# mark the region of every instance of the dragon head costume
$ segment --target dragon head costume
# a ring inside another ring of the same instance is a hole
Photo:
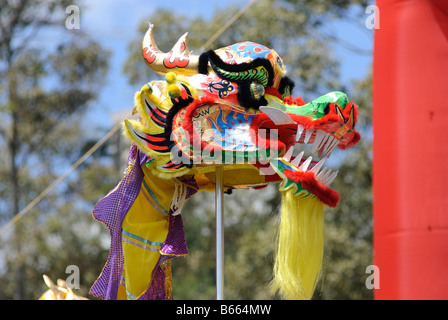
[[[343,92],[331,92],[306,104],[300,97],[293,99],[291,94],[294,84],[286,75],[286,70],[279,55],[273,50],[254,42],[244,42],[194,55],[188,49],[187,40],[188,34],[183,35],[169,52],[165,53],[158,49],[153,38],[153,24],[143,38],[142,52],[145,62],[154,71],[165,76],[164,80],[147,82],[135,96],[135,111],[139,120],[124,120],[124,133],[132,142],[126,173],[120,184],[98,203],[93,212],[94,217],[110,227],[111,245],[109,258],[100,276],[91,289],[91,294],[107,299],[172,299],[170,262],[172,257],[188,255],[180,211],[184,201],[199,191],[215,189],[215,169],[221,165],[224,170],[224,188],[228,190],[240,188],[260,188],[271,183],[280,183],[282,205],[277,248],[271,289],[287,299],[311,298],[321,267],[323,248],[323,206],[336,207],[340,195],[329,187],[337,173],[322,166],[335,148],[345,149],[359,142],[360,136],[355,130],[358,110]]]

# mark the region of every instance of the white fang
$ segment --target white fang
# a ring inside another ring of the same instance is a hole
[[[308,157],[306,161],[299,167],[299,170],[303,171],[307,171],[308,168],[312,160],[312,157],[310,157],[312,156]]]
[[[318,150],[320,145],[322,141],[326,136],[326,134],[325,132],[321,130],[317,130],[316,133],[316,134],[312,149],[311,148],[311,153],[313,153],[317,150]]]
[[[301,151],[294,159],[291,163],[293,166],[298,167],[302,158],[304,154],[304,151]]]
[[[308,143],[308,142],[312,135],[314,131],[314,129],[310,128],[312,129],[307,129],[306,132],[304,142],[305,144]]]
[[[326,159],[324,158],[318,162],[310,171],[312,172],[316,175],[317,175],[320,169],[324,163]]]
[[[297,128],[296,141],[299,141],[304,130],[304,127],[303,126],[299,124]]]
[[[276,125],[295,124],[295,123],[286,113],[279,109],[267,106],[260,106],[260,110],[268,116]]]

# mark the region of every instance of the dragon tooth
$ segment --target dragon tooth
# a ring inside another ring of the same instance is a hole
[[[316,133],[316,134],[312,149],[311,148],[311,153],[314,153],[319,147],[322,141],[326,136],[326,134],[325,132],[321,130],[317,130]]]
[[[331,169],[327,171],[322,177],[320,181],[324,184],[326,185],[327,183],[328,178],[333,174]]]
[[[310,139],[314,131],[314,129],[312,128],[308,129],[307,128],[305,135],[304,142],[305,144],[308,143],[308,142]]]
[[[330,157],[331,154],[338,144],[340,142],[336,139],[334,139],[334,140],[326,153],[326,155],[325,155],[327,158]]]
[[[318,152],[318,156],[319,158],[323,158],[322,155],[322,151],[323,153],[322,148],[319,148]]]
[[[326,133],[325,137],[322,139],[321,143],[318,148],[319,152],[318,153],[319,158],[322,158],[322,154],[324,153],[324,149],[326,145],[327,144],[329,139],[331,136],[331,134]]]
[[[316,178],[318,180],[324,184],[326,184],[325,183],[327,179],[331,174],[331,169],[325,168],[321,172]]]
[[[320,173],[316,176],[316,180],[317,180],[321,181],[324,176],[329,172],[332,170],[330,170],[326,167],[323,168],[325,169],[322,169]]]
[[[324,158],[320,160],[310,171],[314,173],[316,175],[317,175],[320,169],[324,163],[326,159]]]
[[[289,115],[288,115],[283,111],[279,109],[267,106],[260,106],[260,110],[268,116],[276,125],[295,124],[295,122],[291,119]]]
[[[299,141],[304,130],[304,126],[300,124],[299,124],[297,128],[296,141]]]
[[[312,160],[312,157],[310,157],[312,156],[308,157],[306,161],[299,167],[299,170],[303,171],[307,171],[308,168]]]
[[[337,139],[335,138],[334,137],[330,135],[324,147],[323,148],[323,154],[325,155],[327,153],[331,146],[331,145],[335,142],[333,141]]]
[[[338,173],[338,171],[335,172],[330,176],[325,180],[327,180],[326,182],[326,186],[329,187],[336,177]]]
[[[333,140],[332,141],[332,137],[329,133],[328,136],[325,142],[321,147],[323,153],[325,153],[327,151],[328,147],[331,143]]]
[[[291,146],[288,150],[283,157],[283,159],[284,159],[289,162],[290,162],[294,149],[294,146]]]
[[[303,150],[302,152],[301,152],[295,157],[293,161],[291,161],[291,165],[296,166],[294,167],[298,167],[303,156],[304,152]]]

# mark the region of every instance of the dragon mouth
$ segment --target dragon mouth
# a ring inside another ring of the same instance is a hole
[[[328,123],[324,125],[320,124],[316,125],[312,122],[304,123],[298,123],[294,116],[270,107],[261,107],[260,109],[264,114],[262,119],[255,121],[259,129],[269,130],[278,134],[278,137],[274,138],[278,145],[278,150],[284,150],[284,153],[280,153],[278,157],[271,159],[268,167],[260,168],[261,173],[268,175],[276,174],[282,180],[280,190],[286,190],[293,187],[295,196],[308,196],[312,194],[322,202],[331,207],[336,207],[340,197],[336,190],[330,188],[331,183],[335,180],[338,171],[334,171],[324,166],[326,159],[330,157],[335,148],[339,146],[341,141],[335,137],[333,129],[329,130]]]
[[[273,169],[278,176],[282,179],[280,190],[286,190],[292,187],[296,196],[308,196],[311,194],[317,197],[323,203],[331,207],[336,207],[340,197],[338,192],[330,187],[339,172],[324,166],[326,160],[340,142],[330,134],[322,130],[311,128],[305,129],[304,125],[298,124],[295,142],[289,146],[288,150],[283,156],[275,158],[270,161],[270,170]],[[299,153],[293,156],[296,149],[300,149]]]
[[[271,159],[268,170],[273,170],[282,179],[280,191],[294,187],[294,195],[307,196],[311,194],[330,207],[335,207],[339,201],[339,193],[329,187],[337,175],[338,171],[334,171],[324,166],[326,159],[330,157],[335,148],[345,149],[357,143],[360,137],[354,129],[356,118],[357,107],[349,101],[341,105],[333,100],[327,100],[322,105],[323,114],[320,118],[304,117],[304,114],[293,113],[287,109],[282,110],[282,105],[277,103],[276,107],[268,105],[260,107],[261,114],[252,124],[260,129],[275,130],[278,134],[278,150],[283,150],[284,154],[280,154],[279,157]],[[298,155],[293,155],[298,148]]]

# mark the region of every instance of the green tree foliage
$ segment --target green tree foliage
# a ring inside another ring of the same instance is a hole
[[[82,125],[83,114],[95,100],[97,91],[107,70],[108,53],[79,30],[64,29],[65,8],[76,1],[70,0],[4,0],[0,6],[0,191],[0,225],[4,224],[32,200],[63,171],[86,151],[95,141]],[[371,106],[370,77],[346,88],[339,78],[339,63],[331,53],[334,40],[321,32],[321,27],[333,19],[344,19],[352,4],[364,9],[368,1],[328,0],[297,1],[289,0],[258,0],[226,31],[207,47],[203,46],[242,6],[236,2],[208,17],[177,16],[169,10],[159,10],[147,20],[155,24],[155,39],[162,51],[168,51],[184,32],[189,31],[189,47],[196,53],[246,40],[258,42],[277,49],[296,84],[294,95],[300,95],[307,100],[332,90],[346,91],[361,106],[358,128],[364,136],[360,144],[347,153],[335,151],[332,158],[336,156],[335,166],[341,171],[333,186],[342,194],[339,208],[326,210],[326,242],[325,265],[314,299],[370,299],[373,293],[365,288],[365,267],[371,263],[372,248],[371,237],[371,135],[370,110]],[[121,178],[123,166],[116,156],[126,146],[116,134],[108,144],[99,150],[62,184],[55,189],[0,239],[0,299],[37,299],[46,289],[41,274],[47,274],[54,280],[69,276],[65,272],[67,265],[77,265],[81,273],[81,288],[76,292],[85,296],[101,270],[107,258],[109,244],[107,227],[93,220],[89,213],[97,201],[113,188]],[[261,190],[236,190],[230,195],[225,195],[225,298],[230,299],[272,299],[266,286],[271,278],[275,237],[280,200],[277,186],[273,185]],[[205,192],[196,195],[188,201],[182,212],[189,251],[189,257],[173,259],[173,289],[175,299],[215,299],[215,235],[214,194]],[[158,77],[146,67],[141,56],[141,39],[148,26],[142,23],[135,40],[129,43],[129,58],[124,67],[128,80],[138,88],[145,83]],[[39,42],[38,32],[48,28],[62,30],[64,36],[48,42]]]
[[[137,38],[129,43],[129,57],[124,67],[130,83],[139,87],[145,83],[160,78],[144,65],[141,53],[141,40],[148,27],[147,20],[155,25],[154,38],[159,48],[165,52],[169,51],[179,37],[189,31],[189,48],[197,55],[204,50],[217,48],[243,41],[254,41],[276,49],[287,65],[288,75],[297,83],[293,95],[300,95],[307,100],[334,90],[345,91],[360,107],[360,116],[358,126],[363,138],[358,146],[348,151],[335,151],[331,157],[335,159],[333,167],[339,170],[339,175],[332,186],[341,193],[341,201],[337,209],[326,209],[325,236],[326,240],[325,265],[313,299],[372,299],[372,291],[365,288],[365,268],[372,263],[372,234],[371,143],[371,77],[346,87],[339,79],[339,62],[331,52],[336,40],[320,31],[327,21],[347,18],[349,8],[357,7],[362,13],[368,1],[285,1],[264,0],[256,2],[226,31],[206,48],[202,46],[228,21],[240,10],[242,4],[233,4],[209,17],[195,17],[174,14],[167,9],[159,9],[140,25]],[[273,299],[266,287],[271,278],[274,246],[280,200],[277,186],[270,186],[262,190],[234,190],[233,195],[225,195],[225,299]],[[182,212],[189,251],[188,258],[175,258],[173,264],[173,281],[174,299],[215,299],[215,222],[213,193],[199,193],[189,200]]]
[[[64,23],[66,17],[65,8],[74,1],[52,1],[4,0],[0,7],[0,114],[0,152],[2,159],[0,166],[0,220],[2,226],[17,214],[79,156],[86,139],[81,127],[82,115],[95,98],[108,67],[108,52],[79,31],[66,29]],[[65,185],[61,185],[4,234],[0,241],[0,262],[0,299],[36,299],[46,290],[41,274],[46,273],[55,280],[59,277],[66,278],[65,269],[68,265],[75,264],[83,271],[92,269],[91,265],[96,265],[98,270],[83,273],[84,278],[91,284],[107,256],[107,250],[97,244],[101,229],[90,224],[92,218],[85,212],[86,206],[92,206],[89,200],[75,201],[84,198],[82,185],[89,179],[97,179],[88,176],[88,163],[85,171],[77,177],[76,188]],[[42,33],[51,31],[64,33],[57,43],[53,40],[48,43]]]

